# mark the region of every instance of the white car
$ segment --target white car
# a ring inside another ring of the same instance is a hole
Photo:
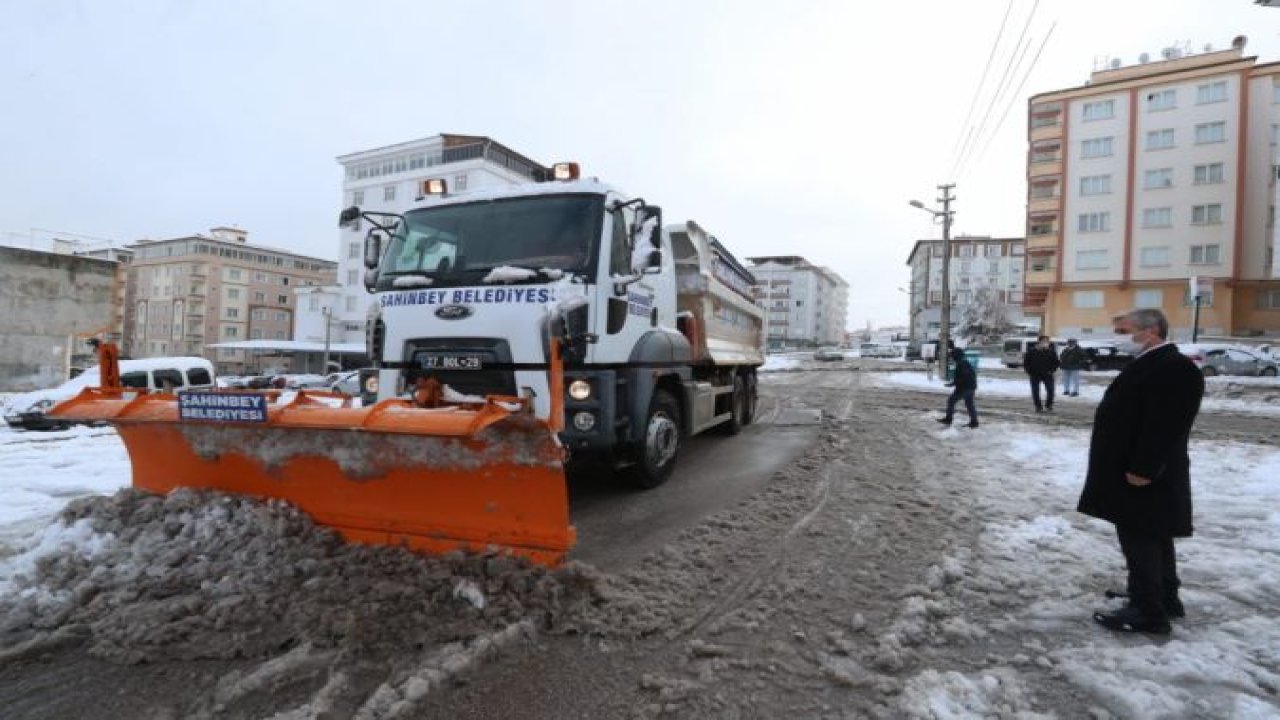
[[[894,358],[899,357],[902,353],[896,348],[891,345],[887,345],[876,343],[861,343],[859,350],[859,355],[863,358]]]
[[[215,388],[214,369],[210,360],[198,357],[159,357],[133,360],[120,360],[119,365],[121,384],[126,388],[144,389],[149,392],[176,392]],[[48,418],[44,414],[56,404],[79,394],[84,388],[98,386],[101,382],[99,368],[95,366],[57,387],[18,395],[8,399],[3,408],[3,415],[9,426],[21,429],[44,430],[66,428],[69,423]]]

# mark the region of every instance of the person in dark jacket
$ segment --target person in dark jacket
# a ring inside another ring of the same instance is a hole
[[[974,398],[977,385],[976,372],[961,348],[954,347],[949,351],[955,367],[953,381],[946,384],[954,388],[946,403],[946,413],[944,418],[939,418],[938,422],[949,426],[952,422],[956,404],[963,399],[970,421],[966,427],[973,428],[979,427],[978,416],[976,410]]]
[[[1063,373],[1063,388],[1062,395],[1067,396],[1078,396],[1081,371],[1087,368],[1089,362],[1088,357],[1084,349],[1080,347],[1074,338],[1070,338],[1059,356],[1060,366]]]
[[[1054,375],[1060,364],[1058,356],[1048,336],[1040,335],[1035,344],[1024,353],[1023,366],[1029,377],[1033,401],[1037,412],[1053,411],[1055,383]],[[1042,384],[1045,391],[1045,401],[1042,405],[1040,390]]]
[[[1096,622],[1111,629],[1126,632],[1169,633],[1169,619],[1185,616],[1180,597],[1173,538],[1192,535],[1192,510],[1188,450],[1189,434],[1199,409],[1205,380],[1196,365],[1167,340],[1168,324],[1162,311],[1142,308],[1116,318],[1116,332],[1131,336],[1126,351],[1137,357],[1112,381],[1095,413],[1086,480],[1078,506],[1079,512],[1114,523],[1128,572],[1128,585],[1125,592],[1107,591],[1110,597],[1128,597],[1128,605],[1114,612],[1093,614]]]

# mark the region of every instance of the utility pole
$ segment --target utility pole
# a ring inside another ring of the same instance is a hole
[[[940,312],[940,329],[939,334],[938,361],[944,364],[949,356],[950,342],[950,313],[951,307],[950,284],[950,260],[951,256],[950,241],[950,233],[953,213],[950,208],[951,204],[955,199],[951,194],[954,184],[945,184],[938,187],[943,196],[937,199],[942,205],[941,215],[942,219],[942,294]]]

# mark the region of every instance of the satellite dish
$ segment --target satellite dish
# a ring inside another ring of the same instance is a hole
[[[1144,64],[1150,61],[1150,56],[1148,52],[1144,52],[1139,55],[1139,62]]]
[[[1114,70],[1120,68],[1122,63],[1120,58],[1115,58],[1110,61],[1110,68]]]
[[[1242,50],[1244,49],[1247,43],[1247,37],[1243,35],[1239,35],[1234,38],[1233,39],[1231,44],[1233,49]]]

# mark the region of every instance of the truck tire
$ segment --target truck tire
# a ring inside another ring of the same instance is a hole
[[[757,380],[754,371],[743,376],[748,395],[745,418],[743,424],[748,425],[753,423],[755,419],[758,407],[758,391]]]
[[[742,375],[736,374],[734,380],[730,403],[730,418],[721,425],[722,432],[728,435],[737,435],[744,426],[750,423],[750,391]]]
[[[630,480],[642,489],[656,488],[668,480],[674,469],[679,448],[681,432],[681,415],[679,405],[671,394],[664,390],[656,390],[653,395],[645,422],[641,448],[637,449],[633,464],[630,469]]]

